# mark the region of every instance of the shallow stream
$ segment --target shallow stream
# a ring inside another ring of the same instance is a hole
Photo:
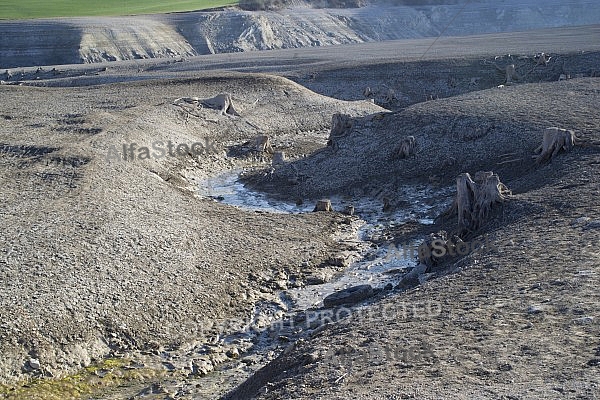
[[[432,224],[434,219],[446,205],[429,205],[432,196],[440,194],[440,190],[427,185],[405,185],[398,190],[407,206],[401,209],[386,212],[382,210],[383,203],[380,199],[366,198],[330,197],[333,209],[340,212],[348,206],[354,206],[354,214],[360,218],[355,237],[347,239],[354,242],[361,251],[353,255],[354,261],[343,271],[335,276],[331,281],[321,284],[286,290],[285,295],[296,310],[303,310],[320,305],[324,297],[336,291],[363,284],[369,284],[375,287],[383,287],[389,283],[395,284],[400,277],[397,272],[406,272],[416,265],[415,259],[410,257],[397,257],[405,248],[378,247],[372,242],[379,239],[385,230],[408,223]],[[309,200],[300,205],[271,198],[263,193],[254,191],[245,187],[239,178],[241,170],[233,170],[204,180],[199,184],[197,195],[211,198],[217,201],[245,210],[278,213],[304,213],[313,211],[317,199]],[[415,248],[423,238],[416,238],[414,242],[402,245]]]

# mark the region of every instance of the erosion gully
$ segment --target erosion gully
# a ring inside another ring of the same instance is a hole
[[[355,218],[349,232],[340,236],[340,240],[352,244],[356,250],[349,255],[349,265],[327,282],[283,290],[268,299],[256,302],[252,316],[246,321],[236,321],[222,326],[217,336],[209,343],[197,343],[187,349],[161,353],[163,367],[173,371],[186,370],[188,375],[175,374],[151,386],[142,385],[121,391],[118,396],[126,395],[138,399],[168,398],[169,394],[175,397],[218,398],[231,390],[297,340],[308,337],[334,317],[333,312],[323,307],[323,299],[330,294],[359,285],[370,284],[378,294],[394,286],[408,272],[416,265],[416,260],[409,257],[390,257],[390,246],[377,246],[384,232],[407,223],[432,224],[435,217],[448,205],[444,201],[432,207],[430,199],[446,191],[423,184],[402,186],[398,190],[409,205],[402,209],[383,212],[381,199],[340,197],[335,196],[330,198],[334,210],[344,210],[346,206],[353,205]],[[300,205],[272,199],[265,194],[246,188],[239,178],[245,171],[237,168],[200,181],[197,187],[196,196],[211,199],[247,212],[282,213],[302,213],[313,212],[317,198]],[[366,302],[344,306],[346,313],[336,313],[335,317],[343,317],[371,306]],[[209,365],[216,352],[221,354],[222,363],[214,367]],[[413,245],[417,245],[423,238],[415,237]],[[148,364],[156,365],[156,361],[146,360]],[[118,398],[103,395],[102,399]]]

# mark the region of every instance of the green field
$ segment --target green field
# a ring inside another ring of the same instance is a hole
[[[237,0],[176,0],[172,1],[166,0],[45,0],[0,0],[0,19],[16,19],[81,16],[108,16],[142,14],[197,10],[228,5],[237,4]]]

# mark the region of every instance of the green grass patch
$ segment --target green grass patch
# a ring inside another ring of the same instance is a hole
[[[75,400],[86,398],[90,395],[98,394],[116,387],[126,385],[133,382],[140,383],[152,381],[165,373],[148,368],[130,369],[125,368],[131,362],[126,359],[107,359],[100,363],[86,368],[75,374],[59,379],[41,378],[19,383],[15,385],[0,385],[0,399],[13,400]]]
[[[237,0],[116,0],[10,0],[0,0],[0,19],[17,19],[82,16],[110,16],[144,14],[198,10],[237,4]]]

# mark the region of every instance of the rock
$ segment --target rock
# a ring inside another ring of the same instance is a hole
[[[226,352],[227,357],[234,359],[235,359],[239,358],[240,354],[238,349],[236,348],[232,348]]]
[[[38,370],[41,368],[41,364],[40,364],[39,360],[32,358],[28,361],[29,367],[33,370]]]
[[[327,263],[332,266],[344,268],[347,268],[350,264],[351,263],[350,256],[348,253],[343,253],[330,257],[327,262]]]
[[[571,225],[575,226],[577,225],[581,225],[589,221],[590,221],[591,218],[587,217],[584,216],[576,219],[571,222]]]
[[[202,376],[206,375],[214,369],[213,365],[212,363],[208,361],[203,359],[198,359],[200,360],[196,360],[192,363],[193,373]]]
[[[420,282],[420,276],[426,273],[428,267],[424,264],[419,264],[404,276],[398,286],[402,288],[417,286]]]
[[[600,229],[600,220],[593,220],[595,221],[591,221],[585,225],[583,229],[585,230],[592,229]]]
[[[349,288],[333,293],[326,297],[323,301],[324,306],[328,308],[334,307],[340,305],[350,305],[355,304],[368,298],[373,295],[373,289],[371,285],[365,284],[367,285],[360,285]]]
[[[331,278],[332,277],[323,272],[318,272],[307,277],[306,280],[306,284],[309,285],[317,285],[327,283]]]
[[[532,315],[541,313],[544,311],[544,307],[537,305],[532,305],[528,307],[527,312],[527,313]]]
[[[162,364],[165,369],[170,372],[175,371],[176,369],[175,365],[169,362],[163,361]]]
[[[318,201],[313,211],[314,212],[324,211],[329,212],[327,211],[332,211],[332,207],[331,202],[329,199],[324,199]]]
[[[575,323],[580,325],[589,324],[593,323],[594,318],[591,316],[584,316],[586,317],[581,317],[574,320]]]
[[[350,205],[346,206],[342,212],[342,213],[346,215],[353,216],[355,211],[355,210],[354,206]]]

